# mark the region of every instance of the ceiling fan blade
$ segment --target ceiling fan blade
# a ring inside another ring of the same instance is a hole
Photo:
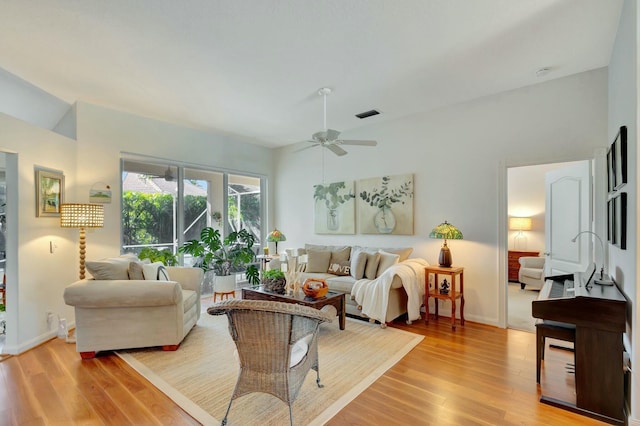
[[[342,145],[351,145],[370,146],[375,146],[377,145],[377,141],[369,140],[339,140],[338,143]]]
[[[329,141],[333,141],[339,138],[340,132],[336,130],[332,129],[327,129],[326,132],[326,140]]]
[[[320,144],[313,141],[307,141],[309,142],[313,142],[313,144],[293,151],[295,153],[303,151],[308,149],[313,148],[320,145]]]
[[[347,153],[346,151],[337,145],[333,144],[326,144],[328,145],[323,145],[337,155],[340,156],[346,155]]]

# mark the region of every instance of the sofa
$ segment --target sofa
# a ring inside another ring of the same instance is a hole
[[[296,270],[300,272],[299,278],[301,283],[310,278],[324,279],[327,283],[330,290],[345,293],[346,311],[348,315],[376,320],[383,325],[407,313],[408,295],[406,287],[417,288],[420,293],[416,296],[421,299],[424,295],[424,273],[420,276],[415,276],[410,273],[404,275],[393,272],[398,265],[408,263],[413,248],[409,247],[395,248],[388,248],[353,246],[339,246],[306,244],[304,248],[286,249],[286,257],[287,261],[295,257]],[[387,270],[388,299],[384,312],[380,315],[366,315],[367,309],[351,294],[357,283],[366,285],[380,281]],[[276,258],[269,263],[269,269],[280,269],[284,259]],[[422,260],[419,267],[426,265],[426,261]],[[409,318],[409,323],[413,320]]]
[[[123,260],[111,259],[113,275],[105,275],[89,266],[91,262],[87,262],[87,269],[94,278],[77,281],[64,289],[64,300],[66,304],[75,307],[76,349],[83,359],[93,358],[99,351],[149,347],[161,347],[165,350],[176,350],[189,332],[195,325],[200,315],[200,290],[204,272],[200,268],[182,267],[164,267],[156,264],[146,265],[146,269],[158,272],[148,273],[141,276],[130,275],[134,279],[129,279],[129,265],[138,264],[137,260],[127,258]]]
[[[525,287],[530,290],[540,290],[543,286],[545,282],[544,270],[545,262],[545,257],[540,257],[525,256],[519,258],[520,267],[518,275],[518,280],[521,285],[521,289],[525,289]]]

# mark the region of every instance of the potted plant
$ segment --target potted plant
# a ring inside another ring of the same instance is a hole
[[[277,293],[284,294],[285,290],[286,281],[284,272],[278,269],[271,269],[263,272],[262,285],[268,290]]]
[[[148,259],[152,262],[162,262],[166,266],[174,266],[178,265],[177,257],[171,250],[167,249],[160,250],[152,247],[144,247],[140,252],[138,256],[139,259]]]
[[[213,270],[217,277],[232,277],[233,273],[244,271],[249,282],[253,285],[259,284],[259,272],[257,267],[254,263],[255,259],[255,254],[252,248],[255,242],[255,237],[245,229],[231,232],[226,238],[222,239],[220,231],[207,226],[201,231],[200,240],[192,240],[185,242],[179,251],[193,256],[196,260],[195,266],[202,268],[205,272]]]

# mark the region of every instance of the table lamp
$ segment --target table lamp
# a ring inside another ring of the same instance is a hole
[[[60,226],[63,228],[79,228],[80,232],[80,262],[79,275],[80,279],[85,279],[85,267],[86,239],[85,228],[99,228],[103,227],[104,221],[104,210],[102,204],[65,203],[60,205]]]
[[[278,242],[282,241],[286,241],[286,237],[285,236],[281,231],[276,228],[274,228],[274,230],[270,232],[267,238],[268,243],[269,242],[274,242],[275,244],[275,254],[278,255]]]
[[[511,217],[509,220],[509,229],[512,230],[519,231],[514,237],[514,249],[522,249],[526,250],[527,240],[526,236],[524,235],[523,231],[530,231],[532,228],[532,219],[529,217]]]
[[[451,253],[447,245],[447,239],[463,239],[463,235],[459,229],[445,221],[434,228],[429,235],[430,238],[439,239],[445,239],[439,255],[439,265],[442,267],[451,267],[452,263],[452,258]]]

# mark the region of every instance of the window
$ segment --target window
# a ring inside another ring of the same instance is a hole
[[[209,226],[219,229],[224,235],[231,231],[246,228],[255,236],[258,243],[264,239],[261,226],[264,209],[261,190],[262,178],[235,174],[231,175],[223,172],[149,161],[123,159],[122,167],[122,251],[138,253],[144,248],[170,249],[173,253],[178,254],[178,249],[184,241],[198,238],[202,229]],[[187,266],[193,264],[190,258],[184,258],[181,263]]]

